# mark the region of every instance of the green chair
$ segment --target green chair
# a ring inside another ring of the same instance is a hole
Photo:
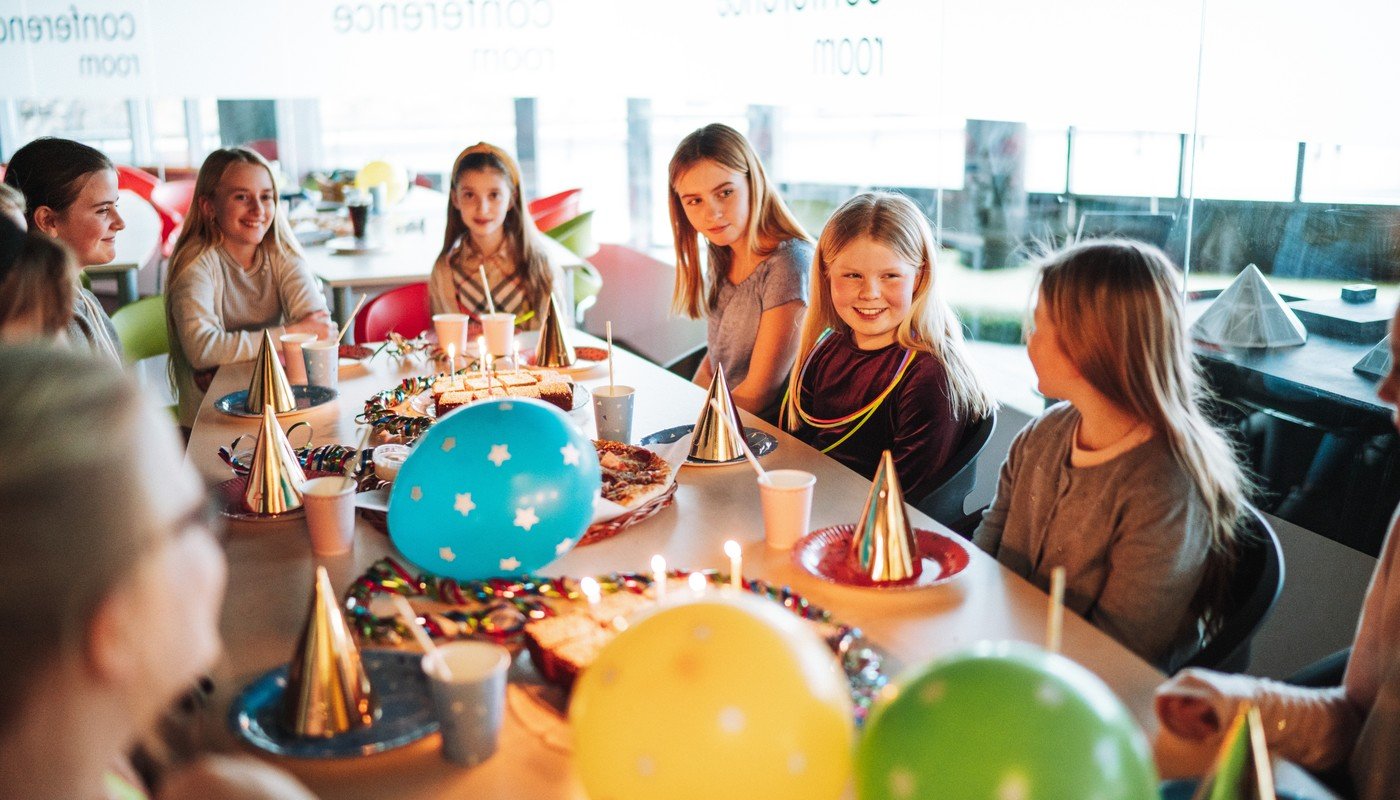
[[[144,359],[170,353],[170,344],[167,328],[164,295],[158,295],[145,298],[117,309],[111,318],[122,344],[125,358],[128,363],[135,363]]]
[[[578,264],[566,266],[566,272],[571,273],[575,320],[577,325],[582,326],[585,313],[595,304],[603,286],[603,278],[598,269],[590,263],[584,261]]]
[[[586,258],[594,253],[597,248],[592,236],[591,221],[594,211],[587,211],[545,232],[546,235],[554,239],[581,258]]]

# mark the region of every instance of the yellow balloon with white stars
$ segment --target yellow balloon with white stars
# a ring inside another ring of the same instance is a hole
[[[854,723],[849,685],[832,651],[804,621],[772,601],[726,589],[696,601],[668,604],[634,623],[605,646],[576,684],[569,712],[578,770],[591,800],[752,798],[818,800],[840,797],[850,777]]]

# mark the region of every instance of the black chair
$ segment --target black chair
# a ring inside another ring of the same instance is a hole
[[[966,434],[963,443],[943,467],[934,482],[935,488],[914,506],[938,522],[951,526],[965,517],[963,506],[975,483],[977,460],[995,431],[997,410],[993,409],[988,416],[974,424]]]
[[[1258,510],[1250,506],[1245,516],[1249,534],[1240,539],[1241,550],[1231,582],[1230,597],[1232,609],[1219,632],[1181,666],[1203,667],[1226,672],[1242,672],[1248,667],[1253,637],[1268,616],[1281,593],[1285,577],[1285,566],[1281,545],[1274,531]]]

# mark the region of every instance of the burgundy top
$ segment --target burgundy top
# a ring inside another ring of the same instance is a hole
[[[931,481],[964,439],[968,422],[954,418],[948,391],[946,372],[940,360],[928,352],[916,352],[902,381],[861,428],[828,455],[868,478],[873,477],[883,450],[891,450],[907,503],[916,504],[936,487]],[[847,333],[834,332],[816,346],[802,378],[800,400],[803,411],[815,419],[843,418],[875,399],[893,381],[905,352],[897,343],[870,352],[857,348]],[[802,423],[795,436],[820,450],[839,440],[858,420],[836,428],[820,429]]]

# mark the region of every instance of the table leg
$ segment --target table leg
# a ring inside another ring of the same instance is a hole
[[[117,277],[118,298],[121,305],[131,304],[138,300],[138,288],[137,275],[139,267],[134,266],[119,273]]]
[[[343,325],[352,308],[352,288],[348,286],[338,286],[333,288],[333,316],[338,327]]]

